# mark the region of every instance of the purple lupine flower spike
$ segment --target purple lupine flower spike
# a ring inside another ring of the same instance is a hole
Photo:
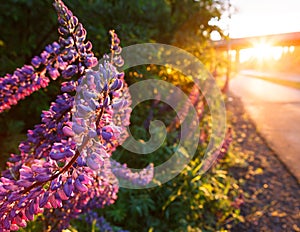
[[[122,72],[118,72],[115,66],[122,65],[120,41],[114,31],[110,31],[112,56],[105,55],[105,62],[99,65],[99,72],[91,70],[98,62],[91,50],[93,45],[89,42],[85,42],[86,31],[78,20],[61,0],[56,0],[54,4],[58,17],[60,38],[59,43],[55,42],[47,46],[41,54],[32,58],[31,65],[27,65],[11,74],[7,74],[4,78],[0,78],[0,112],[8,109],[22,99],[38,89],[46,87],[51,79],[55,79],[61,76],[67,80],[61,84],[62,94],[52,103],[49,109],[42,112],[41,123],[35,126],[33,130],[28,130],[27,139],[19,145],[20,155],[12,154],[7,170],[3,171],[0,180],[0,231],[17,230],[21,227],[25,227],[27,221],[33,220],[34,215],[44,212],[49,224],[56,224],[59,230],[66,228],[71,219],[95,207],[103,207],[113,203],[116,199],[119,186],[116,174],[120,177],[129,175],[121,168],[112,167],[110,158],[115,148],[127,138],[126,128],[129,124],[131,98]],[[145,171],[137,175],[144,176],[150,173],[148,183],[153,175],[151,165]],[[130,180],[142,185],[146,183],[138,176]],[[76,90],[76,96],[70,95]]]
[[[19,100],[23,99],[39,89],[47,87],[50,81],[50,79],[55,80],[62,75],[65,79],[69,79],[78,73],[83,74],[86,67],[87,68],[94,67],[97,63],[97,59],[91,51],[92,46],[89,41],[85,42],[86,32],[81,23],[78,23],[78,19],[66,7],[61,0],[56,0],[54,4],[57,11],[60,25],[58,30],[61,36],[59,40],[59,43],[55,42],[46,46],[44,51],[38,56],[33,57],[31,61],[31,65],[25,65],[21,68],[16,70],[13,74],[7,74],[3,77],[0,77],[0,113],[12,107],[10,106],[17,104]],[[78,66],[73,64],[78,63]]]

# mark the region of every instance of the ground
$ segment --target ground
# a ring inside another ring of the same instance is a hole
[[[231,229],[231,231],[238,232],[244,231],[249,232],[259,231],[270,232],[285,231],[289,232],[294,231],[300,231],[300,186],[296,179],[277,157],[257,131],[254,124],[246,113],[239,98],[229,92],[227,102],[228,116],[234,132],[233,144],[232,145],[235,153],[242,159],[246,159],[246,162],[240,167],[235,167],[230,170],[234,177],[240,180],[240,184],[243,191],[242,196],[244,202],[241,206],[241,212],[246,221],[238,224]]]

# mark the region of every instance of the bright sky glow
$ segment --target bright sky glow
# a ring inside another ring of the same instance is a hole
[[[258,44],[253,47],[254,48],[249,48],[240,50],[240,62],[242,63],[249,60],[254,58],[261,62],[261,61],[266,60],[271,60],[271,59],[275,60],[279,60],[284,53],[288,53],[288,52],[292,53],[294,51],[294,47],[293,46],[289,47],[271,46],[268,44]]]
[[[219,25],[223,30],[227,34],[232,38],[239,38],[283,33],[296,32],[300,32],[300,0],[223,0],[227,6],[229,2],[232,6],[231,10],[226,11],[219,22],[212,20],[211,23]],[[240,52],[240,61],[243,62],[255,57],[258,61],[268,60],[279,60],[283,54],[288,52],[292,53],[294,51],[294,47],[273,47],[271,41],[259,41],[261,43],[253,44],[253,48],[243,49]],[[219,40],[221,36],[217,33],[212,33],[210,37],[214,40]],[[236,55],[232,54],[232,58]]]
[[[229,25],[230,38],[238,38],[252,36],[262,35],[283,33],[292,32],[300,32],[300,0],[230,0],[231,4],[237,11],[232,13],[231,18]],[[221,24],[224,29],[228,28],[228,20],[224,19]]]

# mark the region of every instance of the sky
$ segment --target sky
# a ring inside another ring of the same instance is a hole
[[[262,35],[283,33],[292,32],[300,32],[300,0],[230,0],[231,3],[235,10],[231,14],[231,18],[228,26],[228,20],[224,19],[221,23],[223,29],[229,28],[229,34],[231,38],[237,38]]]

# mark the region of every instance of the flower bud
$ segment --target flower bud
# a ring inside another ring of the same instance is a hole
[[[88,166],[89,167],[93,170],[98,170],[100,167],[100,165],[94,161],[95,160],[90,157],[87,157],[86,160],[86,162]]]
[[[31,64],[36,68],[38,68],[39,67],[41,63],[41,59],[37,56],[36,56],[31,60]]]
[[[60,75],[59,71],[55,68],[49,67],[47,67],[47,70],[51,78],[51,79],[56,80]]]
[[[74,188],[73,183],[72,185],[72,180],[70,177],[65,184],[64,183],[63,190],[67,197],[70,197],[72,195]]]
[[[117,79],[115,79],[113,83],[110,85],[110,89],[113,90],[114,90],[118,87],[119,83],[119,80]]]
[[[51,177],[51,175],[47,174],[39,174],[35,177],[36,181],[40,182],[44,182],[48,181]]]
[[[88,189],[86,185],[85,185],[77,178],[75,181],[74,186],[75,184],[76,190],[77,188],[80,192],[84,192],[88,191]]]
[[[112,138],[113,134],[110,132],[101,131],[103,132],[101,134],[103,139],[107,141],[108,141]]]
[[[72,127],[73,131],[77,134],[80,134],[84,132],[85,130],[85,128],[75,123],[72,125]]]
[[[126,106],[126,101],[121,99],[122,100],[116,100],[112,105],[113,109],[116,110],[120,110],[125,104]]]
[[[95,130],[91,129],[90,129],[88,133],[88,137],[91,138],[95,138],[97,136],[97,132]]]
[[[39,202],[39,207],[42,208],[43,208],[46,203],[47,203],[49,196],[49,192],[48,191],[44,193]]]
[[[50,154],[49,153],[51,159],[56,160],[60,160],[64,158],[65,158],[65,154],[63,152],[51,151]]]
[[[62,130],[65,136],[72,137],[75,135],[74,131],[69,127],[68,126],[64,126]]]

